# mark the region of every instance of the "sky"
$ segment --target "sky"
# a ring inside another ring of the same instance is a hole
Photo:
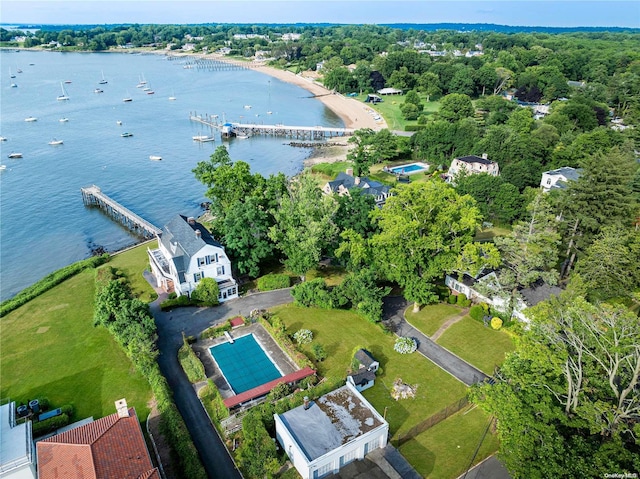
[[[489,23],[518,26],[575,27],[580,26],[625,27],[640,27],[640,0],[602,1],[566,0],[506,0],[502,1],[456,0],[451,1],[407,0],[394,1],[382,0],[255,0],[251,1],[237,0],[218,1],[204,0],[94,0],[72,1],[46,0],[0,0],[0,23],[7,25],[16,24],[102,24],[125,23],[157,24],[240,23],[333,23],[356,24],[417,23]]]

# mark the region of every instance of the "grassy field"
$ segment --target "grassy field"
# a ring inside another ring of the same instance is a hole
[[[403,433],[427,417],[464,396],[466,392],[466,387],[419,354],[401,355],[393,350],[395,336],[383,332],[379,326],[370,323],[360,316],[350,311],[307,308],[290,305],[286,305],[272,309],[286,324],[288,332],[292,334],[303,327],[311,330],[314,334],[314,341],[305,347],[305,352],[309,353],[312,345],[317,342],[323,346],[327,353],[327,359],[317,365],[319,373],[324,376],[335,377],[345,377],[355,347],[360,346],[367,348],[380,363],[382,372],[378,377],[374,386],[363,393],[379,412],[387,410],[386,417],[390,424],[390,431],[393,436]],[[418,385],[416,398],[397,402],[389,395],[392,384],[399,376],[405,383]]]
[[[404,103],[404,97],[400,95],[395,96],[385,96],[383,102],[374,104],[370,104],[370,107],[380,113],[387,123],[389,130],[404,130],[406,125],[416,125],[418,121],[409,121],[405,120],[400,110],[400,106]],[[429,118],[440,109],[440,103],[437,101],[426,102],[426,96],[420,95],[424,105],[423,113]],[[367,95],[361,95],[356,98],[362,101],[366,100]]]
[[[428,336],[433,335],[447,320],[459,315],[463,308],[459,306],[444,303],[440,303],[423,307],[418,313],[413,313],[413,306],[410,306],[405,312],[405,317],[410,324]]]
[[[515,346],[512,336],[502,331],[496,331],[467,316],[460,321],[454,324],[438,339],[437,343],[469,362],[487,374],[493,374],[495,366],[501,364],[504,360],[505,354],[514,350]]]
[[[149,267],[149,261],[146,248],[153,249],[157,248],[157,240],[152,242],[140,245],[125,252],[114,255],[110,261],[102,267],[111,266],[123,271],[128,277],[133,294],[144,302],[153,302],[157,297],[156,292],[143,277],[143,271]]]
[[[124,397],[130,406],[135,407],[139,418],[146,418],[149,410],[147,403],[152,396],[148,382],[135,371],[131,363],[106,329],[93,327],[94,270],[85,270],[19,308],[1,319],[0,396],[21,402],[38,397],[47,397],[53,407],[71,403],[75,409],[74,421],[90,416],[98,418],[115,412],[114,401]],[[140,249],[146,252],[146,245],[120,255],[114,264],[136,264]]]
[[[478,408],[470,410],[465,409],[434,426],[401,446],[399,450],[406,457],[411,459],[411,463],[421,476],[436,479],[451,479],[457,477],[465,472],[482,437],[487,427],[489,419],[488,415]],[[475,458],[474,465],[498,450],[498,438],[488,432]]]

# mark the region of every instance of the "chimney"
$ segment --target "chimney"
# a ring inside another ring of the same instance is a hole
[[[310,406],[309,396],[304,396],[303,401],[304,399],[304,410],[308,410]]]
[[[188,217],[187,220],[188,224],[193,225],[195,224],[195,218],[193,217]]]
[[[346,170],[346,174],[350,176],[353,176],[353,168],[347,168]]]
[[[360,177],[358,176],[356,177],[355,178],[354,183],[356,186],[360,184]]]
[[[129,417],[129,412],[126,400],[125,398],[115,401],[115,404],[118,415],[120,418],[124,418]]]
[[[195,230],[195,235],[197,238],[201,238],[201,231],[198,229]]]
[[[487,158],[488,160],[488,156],[487,153],[483,153],[482,156],[482,158],[486,160]]]

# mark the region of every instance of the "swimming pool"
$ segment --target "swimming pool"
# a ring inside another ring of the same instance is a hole
[[[252,333],[241,337],[235,338],[234,343],[226,342],[209,348],[211,355],[232,389],[237,394],[241,393],[283,376],[256,339]]]
[[[413,174],[421,172],[428,170],[429,165],[420,162],[410,163],[412,164],[401,165],[391,168],[390,167],[388,171],[396,175],[401,174]]]

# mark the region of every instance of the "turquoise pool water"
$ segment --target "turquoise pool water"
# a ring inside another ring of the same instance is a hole
[[[211,347],[210,352],[234,392],[238,394],[278,378],[282,375],[251,333],[238,338],[232,343],[227,342]]]
[[[403,165],[391,168],[390,167],[390,171],[395,174],[404,174],[413,173],[425,170],[427,169],[423,166],[415,163],[413,164]]]

